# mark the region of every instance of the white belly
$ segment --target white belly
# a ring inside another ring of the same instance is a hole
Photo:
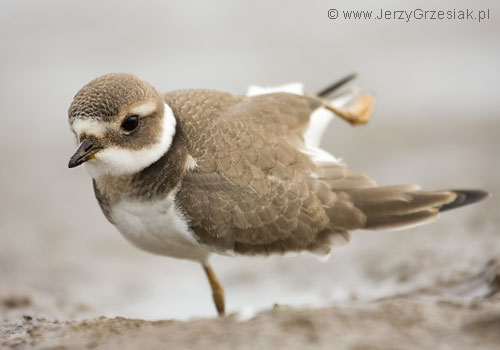
[[[210,253],[197,242],[189,228],[183,215],[176,209],[171,195],[165,200],[153,202],[127,201],[124,200],[116,204],[111,211],[111,218],[120,232],[124,235],[127,240],[140,249],[153,253],[177,258],[194,260],[204,262]]]

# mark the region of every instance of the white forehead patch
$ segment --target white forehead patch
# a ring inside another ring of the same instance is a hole
[[[77,135],[81,135],[83,133],[88,134],[86,135],[103,136],[106,131],[107,123],[91,119],[81,119],[77,118],[72,122],[71,126]]]
[[[117,147],[108,147],[96,153],[95,158],[83,163],[92,178],[97,178],[105,174],[116,175],[132,174],[140,171],[157,161],[167,152],[171,145],[175,132],[176,120],[170,107],[165,104],[162,126],[162,131],[160,136],[155,144],[147,148],[136,150],[130,150]]]
[[[154,101],[151,101],[144,103],[132,108],[130,111],[131,114],[136,114],[140,116],[146,116],[152,113],[156,108],[156,102]]]

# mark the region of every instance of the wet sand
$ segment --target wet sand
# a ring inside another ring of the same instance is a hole
[[[3,325],[1,347],[8,349],[176,349],[305,349],[432,349],[499,349],[500,340],[500,297],[461,302],[446,300],[429,301],[410,298],[398,298],[361,305],[342,305],[315,310],[299,309],[277,306],[273,309],[259,314],[250,320],[242,322],[233,316],[217,319],[194,320],[189,322],[171,321],[148,321],[118,317],[110,319],[105,317],[81,322],[70,321],[52,322],[42,319],[33,319],[27,316],[21,323]]]

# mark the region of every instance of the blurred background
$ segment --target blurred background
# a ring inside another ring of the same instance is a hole
[[[313,256],[259,259],[214,257],[213,266],[225,287],[229,311],[246,314],[278,304],[318,307],[347,301],[352,303],[404,295],[447,298],[472,298],[494,292],[494,280],[499,271],[500,246],[499,232],[500,124],[500,4],[496,1],[440,1],[409,1],[359,2],[339,1],[140,1],[3,1],[0,5],[0,112],[2,123],[0,130],[0,302],[1,318],[5,320],[28,314],[46,318],[75,319],[105,315],[155,319],[215,316],[210,291],[201,267],[191,262],[150,255],[130,246],[104,217],[95,201],[90,179],[83,168],[67,169],[67,163],[76,146],[67,124],[67,109],[75,93],[87,82],[108,72],[130,72],[154,84],[161,91],[185,88],[212,88],[243,94],[249,84],[272,85],[300,81],[312,92],[351,72],[360,73],[355,85],[377,96],[375,114],[368,125],[354,128],[337,119],[330,125],[323,146],[355,169],[371,175],[379,184],[416,183],[427,189],[480,187],[494,193],[488,201],[443,215],[437,223],[399,232],[354,232],[351,244],[335,251],[328,262],[320,262]],[[490,10],[489,20],[342,20],[342,11],[355,10],[416,10]],[[337,9],[341,14],[337,20],[328,19],[328,9]]]

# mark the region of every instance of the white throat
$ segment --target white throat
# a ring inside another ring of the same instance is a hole
[[[164,112],[161,135],[153,146],[138,150],[129,150],[116,147],[109,147],[96,153],[95,158],[83,163],[92,178],[96,179],[103,175],[115,175],[115,176],[135,173],[140,171],[157,161],[168,151],[172,143],[173,138],[175,134],[176,122],[172,109],[166,104],[164,104]]]

